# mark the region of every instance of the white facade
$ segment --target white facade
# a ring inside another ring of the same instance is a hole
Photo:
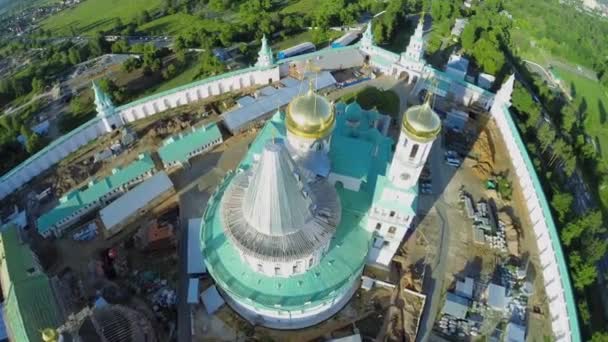
[[[417,185],[419,177],[430,152],[434,140],[426,142],[419,142],[402,131],[398,140],[394,156],[388,172],[388,178],[397,188],[408,189]]]
[[[338,294],[332,299],[317,306],[300,310],[289,310],[283,309],[278,305],[275,310],[263,309],[255,307],[252,302],[234,297],[228,292],[223,291],[224,297],[230,306],[236,310],[241,315],[249,321],[274,329],[286,330],[289,329],[299,329],[311,326],[322,322],[334,315],[346,305],[359,286],[359,281],[354,281],[350,288],[348,288],[342,293]],[[362,268],[355,275],[358,279],[362,272]]]
[[[395,152],[384,181],[378,183],[372,206],[368,214],[367,229],[375,234],[373,244],[367,259],[370,263],[384,267],[388,267],[409,229],[415,215],[414,209],[417,198],[417,192],[418,180],[430,152],[434,139],[428,140],[421,140],[402,129],[396,147]]]
[[[239,251],[240,256],[243,261],[247,263],[249,267],[259,273],[273,277],[289,277],[293,275],[301,274],[318,265],[329,247],[329,241],[325,246],[305,257],[295,260],[271,262],[253,257],[245,254]]]
[[[555,224],[551,215],[548,203],[542,190],[529,156],[513,122],[509,111],[511,95],[513,88],[514,76],[512,75],[496,94],[496,100],[490,110],[504,141],[516,174],[515,178],[519,183],[525,198],[524,202],[528,210],[532,224],[538,250],[545,289],[547,294],[553,334],[556,341],[580,341],[580,333],[577,320],[576,306],[573,295],[568,273]]]
[[[413,35],[410,37],[410,41],[405,52],[401,53],[397,62],[392,67],[391,74],[399,78],[404,73],[408,73],[408,78],[407,82],[410,83],[417,81],[420,77],[426,64],[424,57],[425,45],[424,36],[423,38],[424,17],[421,17]]]

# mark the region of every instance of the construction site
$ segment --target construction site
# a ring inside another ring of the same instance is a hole
[[[69,321],[56,332],[80,335],[83,341],[101,333],[120,336],[142,333],[134,340],[164,341],[176,336],[181,304],[192,318],[192,338],[213,341],[273,340],[278,341],[323,341],[358,335],[364,340],[401,341],[426,340],[432,336],[452,340],[473,340],[478,336],[507,336],[514,328],[508,324],[526,325],[530,335],[541,338],[550,332],[546,295],[539,279],[537,253],[520,190],[512,178],[513,172],[499,133],[490,118],[467,108],[459,108],[469,113],[466,124],[458,129],[444,127],[442,137],[434,146],[421,177],[418,213],[413,232],[404,239],[390,269],[366,268],[359,288],[346,306],[330,319],[314,327],[293,331],[280,331],[253,325],[224,304],[211,314],[198,298],[188,304],[179,302],[188,290],[178,265],[184,256],[178,243],[187,239],[184,233],[188,218],[200,217],[211,192],[226,172],[235,168],[259,130],[261,121],[233,137],[222,130],[223,143],[191,159],[188,165],[167,173],[174,188],[167,197],[111,235],[104,234],[104,224],[96,212],[84,215],[54,239],[45,239],[34,233],[27,237],[51,278],[62,312]],[[219,114],[234,106],[236,95],[167,111],[119,129],[82,148],[11,196],[5,203],[25,208],[31,228],[36,218],[53,208],[62,196],[86,185],[92,178],[99,179],[113,175],[115,169],[136,161],[142,153],[150,152],[154,169],[163,170],[166,164],[157,152],[170,137],[218,121]],[[200,274],[197,295],[213,287],[212,278]],[[453,104],[438,103],[438,111],[449,117]],[[488,292],[497,286],[502,291],[498,305]],[[381,87],[396,86],[381,78],[373,82]],[[341,89],[331,92],[329,97],[338,97],[345,92]],[[448,159],[460,160],[459,168],[448,164]],[[393,126],[391,134],[399,133]]]

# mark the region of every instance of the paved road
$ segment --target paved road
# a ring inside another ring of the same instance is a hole
[[[178,235],[178,254],[179,258],[178,265],[179,274],[178,287],[178,342],[189,342],[193,340],[191,333],[192,329],[191,320],[191,310],[190,305],[186,303],[187,297],[188,276],[187,271],[187,233],[188,221],[193,218],[200,218],[204,211],[210,194],[228,170],[233,170],[244,155],[248,149],[248,145],[254,137],[254,135],[233,137],[211,151],[201,156],[194,158],[191,162],[191,166],[172,178],[179,198],[180,210],[180,231]]]
[[[180,173],[178,177],[174,177],[174,182],[179,197],[180,213],[180,228],[178,236],[178,268],[179,272],[178,287],[178,298],[177,319],[178,326],[177,333],[179,342],[192,341],[191,330],[190,306],[187,302],[188,282],[189,278],[187,272],[187,259],[188,221],[192,218],[200,217],[205,207],[206,201],[198,199],[198,186],[201,179],[206,174],[213,171],[216,166],[219,159],[219,152],[212,152],[195,159],[191,167]]]
[[[440,223],[440,241],[439,246],[436,246],[438,253],[434,265],[429,265],[432,271],[425,274],[423,293],[427,296],[427,301],[421,322],[418,337],[418,341],[428,341],[441,303],[441,293],[443,289],[450,246],[451,231],[449,222],[453,221],[449,219],[448,206],[445,200],[445,193],[447,186],[456,170],[444,164],[444,150],[442,147],[442,136],[434,143],[430,158],[430,166],[433,179],[432,187],[433,193],[438,195],[433,204]]]

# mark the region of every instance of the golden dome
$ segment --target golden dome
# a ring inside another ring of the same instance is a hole
[[[431,107],[428,101],[424,103],[424,104],[412,107],[407,110],[404,115],[402,127],[403,131],[415,140],[422,142],[434,140],[441,130],[441,121],[439,116]]]
[[[53,342],[57,341],[59,336],[57,331],[56,330],[51,328],[47,328],[47,329],[42,330],[42,340],[45,342]]]
[[[290,133],[306,138],[320,138],[326,136],[333,129],[335,122],[335,115],[333,105],[325,97],[321,96],[310,90],[307,94],[298,96],[288,105],[286,117],[286,127]]]

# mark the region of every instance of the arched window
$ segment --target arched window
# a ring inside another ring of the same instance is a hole
[[[381,223],[377,223],[375,228],[376,230],[380,230],[381,228]]]
[[[396,213],[394,212],[396,211],[391,211],[389,216],[392,217],[394,217]]]
[[[419,148],[419,144],[414,144],[411,150],[409,158],[411,159],[415,158],[418,152]]]
[[[389,234],[394,234],[396,232],[396,228],[395,226],[391,226],[388,231]]]

